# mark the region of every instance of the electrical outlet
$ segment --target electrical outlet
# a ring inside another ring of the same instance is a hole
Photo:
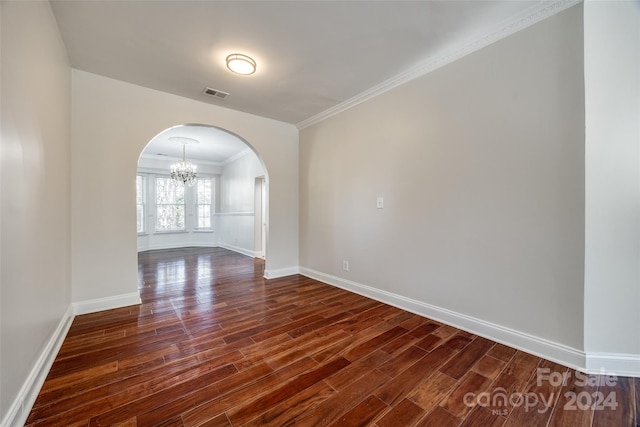
[[[343,262],[343,270],[345,271],[349,271],[349,262],[345,260]]]

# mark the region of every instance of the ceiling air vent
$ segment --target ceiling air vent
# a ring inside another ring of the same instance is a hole
[[[224,99],[230,94],[225,92],[211,88],[207,87],[204,91],[203,93],[220,99]]]

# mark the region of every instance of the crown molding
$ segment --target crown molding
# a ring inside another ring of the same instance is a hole
[[[152,161],[158,161],[168,163],[172,163],[182,161],[183,159],[182,157],[178,157],[166,155],[161,155],[144,153],[139,157],[142,159],[146,159]],[[223,167],[226,163],[214,161],[203,159],[199,159],[191,157],[186,158],[193,163],[198,164],[205,164],[211,166],[219,167]]]
[[[208,160],[194,157],[192,156],[187,159],[193,163],[198,164],[203,164],[218,167],[223,167],[251,153],[251,148],[245,148],[221,162]],[[152,161],[158,161],[166,163],[172,163],[182,161],[182,157],[177,157],[166,155],[162,155],[143,153],[140,158]]]
[[[419,64],[353,97],[296,124],[297,129],[301,130],[340,113],[396,87],[427,74],[500,40],[571,7],[582,2],[582,0],[558,0],[554,1],[543,1],[497,25],[483,35],[456,46],[435,54]]]

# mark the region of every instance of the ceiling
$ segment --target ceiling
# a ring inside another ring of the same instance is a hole
[[[155,0],[139,1],[51,0],[52,7],[73,68],[197,100],[294,124],[298,124],[348,101],[369,90],[437,58],[470,45],[519,21],[524,20],[557,1],[329,1],[215,1]],[[247,54],[257,61],[257,71],[251,76],[235,75],[226,68],[225,57],[232,53]],[[223,100],[203,94],[206,86],[231,94]]]
[[[142,156],[154,160],[168,160],[175,161],[181,159],[183,155],[183,145],[181,141],[173,138],[188,138],[194,141],[185,145],[185,151],[187,159],[219,166],[223,166],[227,162],[249,149],[245,142],[231,133],[215,127],[199,125],[179,125],[171,128],[154,137],[146,147]]]

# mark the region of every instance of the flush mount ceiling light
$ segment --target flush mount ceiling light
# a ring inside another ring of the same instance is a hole
[[[227,66],[232,72],[243,75],[248,75],[253,74],[256,70],[256,63],[253,59],[246,55],[235,53],[227,56],[226,61]]]
[[[169,137],[168,141],[179,143],[183,145],[183,160],[170,166],[170,175],[173,180],[189,187],[193,186],[195,184],[197,171],[197,166],[186,160],[186,145],[189,144],[200,143],[197,140],[186,137]]]

